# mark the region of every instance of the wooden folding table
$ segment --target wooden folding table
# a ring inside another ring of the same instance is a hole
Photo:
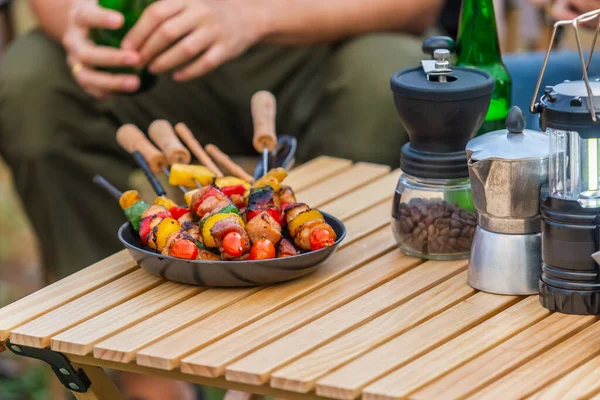
[[[320,157],[291,171],[287,182],[295,188],[299,199],[343,219],[349,234],[336,254],[314,273],[301,279],[269,287],[222,289],[181,285],[150,274],[138,267],[124,250],[0,310],[0,342],[15,353],[45,360],[79,399],[119,399],[120,395],[102,368],[167,377],[194,383],[286,398],[313,398],[381,400],[405,398],[432,399],[448,398],[507,399],[527,398],[560,399],[593,397],[600,392],[600,323],[596,316],[577,316],[552,313],[540,306],[538,297],[497,296],[473,290],[466,282],[467,261],[437,262],[408,257],[398,250],[390,228],[391,201],[400,172],[384,166],[325,157]]]

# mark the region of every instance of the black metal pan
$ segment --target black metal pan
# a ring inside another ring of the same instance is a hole
[[[257,261],[252,260],[242,261],[228,261],[186,260],[158,254],[152,250],[141,245],[138,235],[128,222],[123,224],[118,232],[118,237],[138,264],[147,271],[171,281],[194,285],[217,287],[249,287],[275,284],[295,279],[312,273],[330,257],[334,254],[337,248],[346,235],[346,228],[340,220],[326,213],[321,212],[327,223],[336,231],[337,239],[333,246],[295,256],[283,258]]]

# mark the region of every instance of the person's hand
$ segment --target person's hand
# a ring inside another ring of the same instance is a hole
[[[91,28],[119,29],[125,21],[123,15],[117,12],[100,7],[95,0],[77,0],[74,4],[69,15],[69,22],[63,38],[63,44],[67,52],[67,61],[71,68],[74,76],[79,85],[90,94],[98,98],[103,98],[114,92],[134,92],[138,89],[140,84],[138,76],[126,74],[113,74],[95,70],[95,67],[107,67],[134,66],[140,63],[140,56],[136,51],[96,45],[88,36]]]
[[[260,39],[260,24],[255,15],[253,2],[246,0],[161,0],[149,6],[123,40],[122,47],[129,50],[138,50],[141,55],[143,65],[148,65],[150,73],[157,74],[176,69],[172,77],[178,81],[185,81],[204,75],[228,61],[237,57]]]
[[[580,15],[600,8],[600,0],[556,0],[553,5],[551,11],[551,16],[556,20],[570,20]],[[598,23],[599,16],[580,25],[587,28],[595,29]]]

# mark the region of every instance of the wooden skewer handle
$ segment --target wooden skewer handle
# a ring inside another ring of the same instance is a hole
[[[210,144],[205,146],[206,152],[215,160],[224,167],[228,170],[234,175],[249,182],[253,182],[254,178],[250,175],[241,167],[237,164],[227,155],[220,150],[217,146]]]
[[[251,110],[254,128],[253,145],[256,151],[260,153],[266,148],[271,151],[277,146],[277,139],[275,131],[276,101],[274,95],[267,91],[259,91],[252,96],[251,103]]]
[[[167,161],[163,153],[156,148],[141,130],[132,124],[127,124],[120,127],[116,135],[117,141],[122,148],[131,154],[136,151],[140,152],[154,173],[161,173],[163,167],[167,166]]]
[[[178,163],[189,164],[191,160],[191,155],[187,148],[182,144],[175,133],[172,125],[167,120],[156,120],[149,125],[149,135],[153,142],[162,150],[166,157],[169,164],[170,165]]]
[[[204,150],[199,142],[195,137],[191,131],[186,124],[182,123],[175,124],[175,130],[179,137],[185,144],[190,150],[195,157],[199,160],[201,164],[205,166],[213,172],[218,177],[224,177],[223,173],[215,164],[210,157]]]

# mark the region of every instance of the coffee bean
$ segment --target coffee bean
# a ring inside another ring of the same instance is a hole
[[[450,223],[450,227],[454,229],[461,229],[463,225],[461,222],[455,219],[451,219]],[[455,213],[454,215],[456,215]]]
[[[472,240],[477,224],[477,219],[475,214],[462,209],[457,204],[451,204],[441,199],[427,199],[413,198],[407,203],[400,203],[398,220],[394,222],[396,236],[404,249],[423,254],[443,254],[462,253],[470,251]]]
[[[462,249],[467,250],[471,248],[471,241],[463,237],[459,238],[458,238],[457,242],[458,244]]]

